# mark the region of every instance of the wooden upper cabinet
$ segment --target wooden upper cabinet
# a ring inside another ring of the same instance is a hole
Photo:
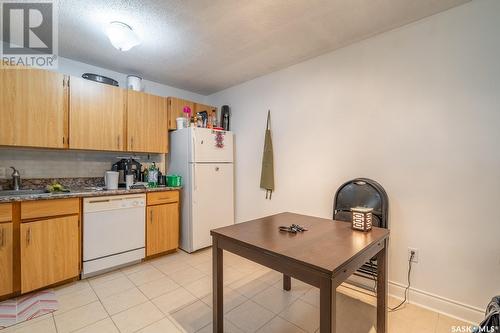
[[[184,117],[183,109],[186,106],[190,107],[193,113],[195,111],[194,108],[195,107],[194,102],[186,100],[173,97],[168,97],[168,129],[173,130],[177,129],[176,122],[176,118],[180,117]]]
[[[201,112],[205,111],[209,115],[213,112],[217,112],[217,108],[209,105],[202,104],[196,103],[194,109],[195,107],[195,112]]]
[[[71,77],[70,82],[70,100],[69,131],[70,135],[69,148],[76,149],[100,150],[107,151],[125,151],[125,127],[126,105],[126,90],[120,88],[83,79],[84,78]]]
[[[55,148],[67,148],[68,128],[68,99],[67,76],[46,70],[9,67],[1,67],[0,72],[0,145]]]
[[[130,90],[128,91],[127,112],[127,145],[128,151],[137,152],[164,153],[168,153],[168,125],[167,102],[167,98]]]

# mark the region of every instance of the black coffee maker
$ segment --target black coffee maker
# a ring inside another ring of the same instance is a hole
[[[116,171],[119,172],[118,187],[126,187],[126,181],[125,176],[131,174],[134,176],[134,183],[140,181],[140,174],[142,166],[139,162],[132,158],[123,158],[112,165],[112,171]]]

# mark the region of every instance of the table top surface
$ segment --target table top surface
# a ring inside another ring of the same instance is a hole
[[[250,247],[259,249],[271,254],[285,257],[290,259],[326,272],[334,273],[348,262],[354,259],[372,245],[385,239],[389,236],[389,230],[375,227],[370,231],[366,232],[351,229],[351,223],[291,213],[282,213],[217,229],[211,231],[212,236],[219,237]],[[309,230],[304,232],[295,234],[279,231],[279,226],[288,226],[292,224],[297,224]]]

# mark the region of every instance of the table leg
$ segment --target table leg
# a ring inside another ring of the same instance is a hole
[[[377,333],[386,333],[387,331],[388,314],[387,307],[388,281],[388,267],[387,262],[388,258],[388,243],[386,239],[383,249],[377,254]]]
[[[336,289],[331,279],[323,279],[320,283],[320,333],[336,333]]]
[[[213,333],[223,333],[223,322],[224,318],[223,305],[223,250],[218,247],[218,242],[216,238],[213,238],[212,251],[212,255],[213,267],[212,266],[213,275]]]
[[[283,274],[283,289],[286,291],[290,291],[291,289],[291,277],[287,275]]]

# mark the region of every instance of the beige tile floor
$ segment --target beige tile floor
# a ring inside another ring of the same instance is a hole
[[[108,333],[129,332],[152,333],[158,332],[165,333],[189,332],[208,333],[212,331],[211,290],[211,253],[209,249],[190,255],[180,251],[176,253],[109,273],[56,288],[60,307],[55,313],[3,330],[2,333],[13,332],[24,332],[63,333],[69,332]],[[317,289],[296,280],[292,280],[292,291],[286,292],[281,289],[281,274],[229,253],[225,252],[224,262],[225,306],[225,331],[233,333],[248,332],[271,333],[317,333],[319,328],[319,294]],[[347,286],[339,287],[337,326],[340,332],[374,333],[375,318],[374,297]],[[468,325],[453,319],[413,305],[406,305],[403,309],[389,314],[389,333],[440,333],[451,332],[452,325]],[[390,306],[396,304],[397,300],[391,299]]]

